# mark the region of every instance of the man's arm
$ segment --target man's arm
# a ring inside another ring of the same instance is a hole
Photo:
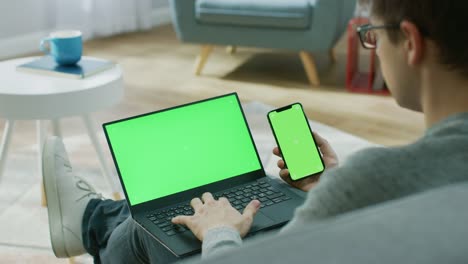
[[[206,258],[238,247],[242,244],[242,240],[238,231],[232,228],[228,227],[220,227],[211,229],[206,232],[203,240],[202,249],[202,258]]]
[[[383,148],[372,148],[357,153],[342,166],[328,170],[323,175],[317,185],[311,189],[304,204],[296,209],[295,215],[288,225],[283,228],[282,233],[297,227],[309,225],[314,222],[381,202],[399,196],[395,192],[386,188],[394,189],[394,183],[390,182],[394,178],[395,169],[389,167],[399,167],[398,158],[392,158],[392,152]],[[250,229],[255,213],[259,210],[260,201],[254,200],[247,206],[242,215],[230,205],[227,199],[221,198],[217,201],[213,199],[211,194],[207,193],[202,196],[202,200],[196,198],[192,200],[191,204],[195,211],[194,216],[179,216],[173,219],[173,223],[186,225],[203,243],[204,257],[209,256],[241,244],[240,238],[246,235]],[[238,236],[233,230],[238,230]],[[390,166],[387,162],[394,163]]]
[[[304,204],[297,208],[293,218],[280,232],[286,232],[301,226],[307,226],[312,223],[321,221],[325,219],[399,197],[400,187],[396,186],[394,181],[398,171],[394,169],[399,167],[399,158],[395,158],[392,150],[381,148],[371,148],[355,153],[346,163],[339,167],[326,171],[321,177],[319,182],[308,194]]]
[[[320,179],[319,183],[309,191],[308,195],[304,204],[297,209],[293,218],[281,231],[281,233],[286,233],[297,228],[310,226],[314,223],[331,217],[355,210],[391,198],[382,187],[387,186],[391,188],[392,184],[381,179],[384,178],[389,179],[390,177],[382,172],[387,165],[383,165],[379,166],[374,164],[384,164],[380,161],[389,159],[391,156],[391,152],[383,148],[372,148],[357,153],[342,166],[327,170]],[[213,256],[240,246],[242,242],[239,232],[234,229],[227,227],[222,227],[207,230],[203,239],[202,257],[204,258]]]

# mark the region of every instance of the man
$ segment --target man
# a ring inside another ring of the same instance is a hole
[[[468,12],[468,2],[456,0],[373,0],[371,24],[359,29],[363,45],[368,48],[376,48],[387,84],[398,104],[403,107],[424,113],[427,131],[419,140],[407,146],[388,148],[373,148],[358,152],[343,165],[338,166],[336,156],[327,141],[315,134],[327,168],[319,180],[310,178],[295,183],[289,182],[289,173],[282,160],[278,162],[281,177],[293,186],[308,193],[305,203],[296,210],[294,217],[280,232],[284,234],[320,221],[325,222],[332,217],[373,205],[404,197],[435,188],[468,180],[468,51],[465,47],[468,42],[468,35],[463,30],[468,24],[465,17]],[[45,150],[44,177],[56,183],[56,190],[46,190],[49,209],[52,245],[57,256],[68,257],[87,252],[94,256],[96,263],[164,263],[178,260],[132,222],[126,203],[100,199],[89,185],[73,175],[64,148],[56,138],[47,144]],[[259,201],[253,200],[241,214],[231,207],[226,199],[215,200],[211,194],[206,193],[200,198],[195,198],[190,202],[196,213],[192,216],[178,216],[173,219],[173,223],[185,225],[203,242],[202,256],[208,256],[240,245],[243,237],[248,231],[259,205]],[[273,153],[280,156],[280,151],[276,148]]]

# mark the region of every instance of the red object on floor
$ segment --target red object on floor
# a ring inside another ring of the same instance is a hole
[[[383,94],[387,95],[390,94],[387,88],[380,90],[373,90],[373,83],[375,75],[375,69],[376,57],[375,50],[370,50],[370,56],[369,71],[365,72],[359,72],[359,53],[362,48],[356,29],[358,26],[370,23],[368,18],[357,17],[349,21],[347,30],[348,40],[347,60],[346,71],[346,87],[348,91],[352,92],[376,94]]]

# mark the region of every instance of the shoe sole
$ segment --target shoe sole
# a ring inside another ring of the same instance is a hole
[[[55,149],[58,139],[56,138],[52,138],[47,141],[44,147],[43,154],[43,181],[47,203],[51,243],[53,251],[56,257],[63,258],[69,257],[65,245],[65,241],[63,229],[62,215],[60,205],[60,199],[57,186],[57,177],[55,169]]]

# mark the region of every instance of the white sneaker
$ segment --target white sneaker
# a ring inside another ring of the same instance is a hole
[[[74,175],[64,146],[60,138],[56,137],[51,137],[45,142],[42,161],[43,167],[43,180],[48,210],[51,243],[55,255],[60,258],[68,258],[86,253],[83,245],[82,236],[82,220],[86,206],[92,198],[102,198],[102,196],[96,193],[93,187],[88,183],[82,179]]]

